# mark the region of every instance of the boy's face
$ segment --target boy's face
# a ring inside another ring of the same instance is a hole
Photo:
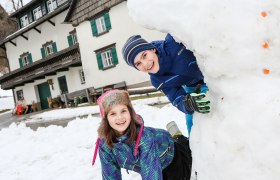
[[[139,53],[138,54],[135,58],[134,63],[135,67],[139,70],[143,72],[145,72],[149,73],[154,74],[158,72],[160,67],[159,66],[159,62],[158,57],[156,53],[156,49],[152,49],[150,50],[146,50]]]

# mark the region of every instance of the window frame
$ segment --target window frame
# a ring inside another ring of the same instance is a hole
[[[105,21],[104,15],[101,16],[95,19],[96,26],[97,30],[97,34],[99,35],[104,33],[107,32]]]
[[[53,11],[57,8],[58,4],[57,6],[57,1],[55,0],[49,0],[46,2],[48,13],[54,12]],[[47,3],[51,2],[50,3],[50,4]]]
[[[103,68],[106,69],[110,68],[110,67],[114,66],[113,59],[111,51],[111,48],[106,50],[102,52],[100,52],[100,53],[102,60]]]
[[[24,96],[22,88],[21,90],[17,90],[16,93],[18,101],[24,100]]]
[[[35,21],[43,16],[42,12],[42,8],[43,7],[39,6],[37,7],[34,9],[33,9],[32,13],[34,18],[34,22]],[[39,15],[36,15],[37,14]]]
[[[79,69],[79,73],[81,84],[85,84],[86,83],[85,78],[84,72],[83,69]]]
[[[48,56],[54,53],[52,43],[54,42],[51,41],[46,43],[43,45],[43,47],[45,51],[45,55]],[[50,49],[50,52],[48,52],[48,49]]]
[[[26,15],[20,17],[20,24],[22,28],[25,27],[29,24],[30,24],[29,21],[28,14],[24,14]]]
[[[119,64],[117,55],[116,50],[116,43],[112,43],[114,44],[111,44],[102,48],[98,49],[93,52],[95,52],[98,66],[99,71],[100,70],[105,70],[116,67],[117,65],[118,64]]]

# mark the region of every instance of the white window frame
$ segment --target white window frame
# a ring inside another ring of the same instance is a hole
[[[57,8],[57,1],[55,0],[49,0],[47,1],[47,5],[48,11],[49,13],[53,11]]]
[[[20,20],[21,26],[24,27],[28,25],[29,23],[28,15],[27,14],[23,16],[20,18]]]
[[[39,6],[33,10],[34,21],[35,20],[36,20],[40,18],[41,16],[42,18],[42,13],[41,6]]]
[[[77,34],[78,33],[74,32],[72,33],[71,33],[73,44],[74,44],[78,43]]]
[[[97,29],[97,33],[100,34],[106,31],[106,28],[104,16],[102,16],[96,19],[95,20]]]
[[[25,66],[29,64],[28,55],[26,55],[22,57],[22,61],[24,67]]]
[[[46,56],[50,55],[54,53],[53,50],[52,43],[49,44],[45,46],[44,47],[46,54]]]
[[[80,68],[79,73],[81,84],[85,84],[86,82],[85,81],[85,77],[83,69],[81,69]]]
[[[23,90],[19,90],[17,91],[16,92],[16,93],[18,101],[23,100],[24,100]]]
[[[105,51],[101,53],[101,56],[104,69],[105,68],[110,67],[114,65],[113,63],[113,59],[111,51],[111,49],[106,51]]]

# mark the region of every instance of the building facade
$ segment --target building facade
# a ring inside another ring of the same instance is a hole
[[[136,71],[128,67],[122,57],[121,49],[126,40],[132,35],[140,34],[148,40],[163,39],[164,34],[141,27],[134,22],[129,16],[126,1],[120,0],[34,0],[10,16],[17,18],[18,26],[18,30],[1,41],[0,45],[5,48],[9,64],[10,72],[0,77],[0,81],[2,89],[13,89],[16,102],[23,100],[29,104],[35,101],[41,109],[49,108],[47,99],[62,96],[66,99],[72,99],[77,96],[83,96],[92,101],[105,90],[109,88],[122,88],[133,87],[150,80],[147,74]]]

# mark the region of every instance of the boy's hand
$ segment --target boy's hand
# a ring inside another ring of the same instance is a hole
[[[206,97],[205,96],[205,93],[200,93],[200,85],[198,85],[192,94],[187,94],[184,98],[184,104],[186,108],[192,110],[192,111],[196,111],[200,113],[209,113],[210,111],[210,101],[202,98]]]

